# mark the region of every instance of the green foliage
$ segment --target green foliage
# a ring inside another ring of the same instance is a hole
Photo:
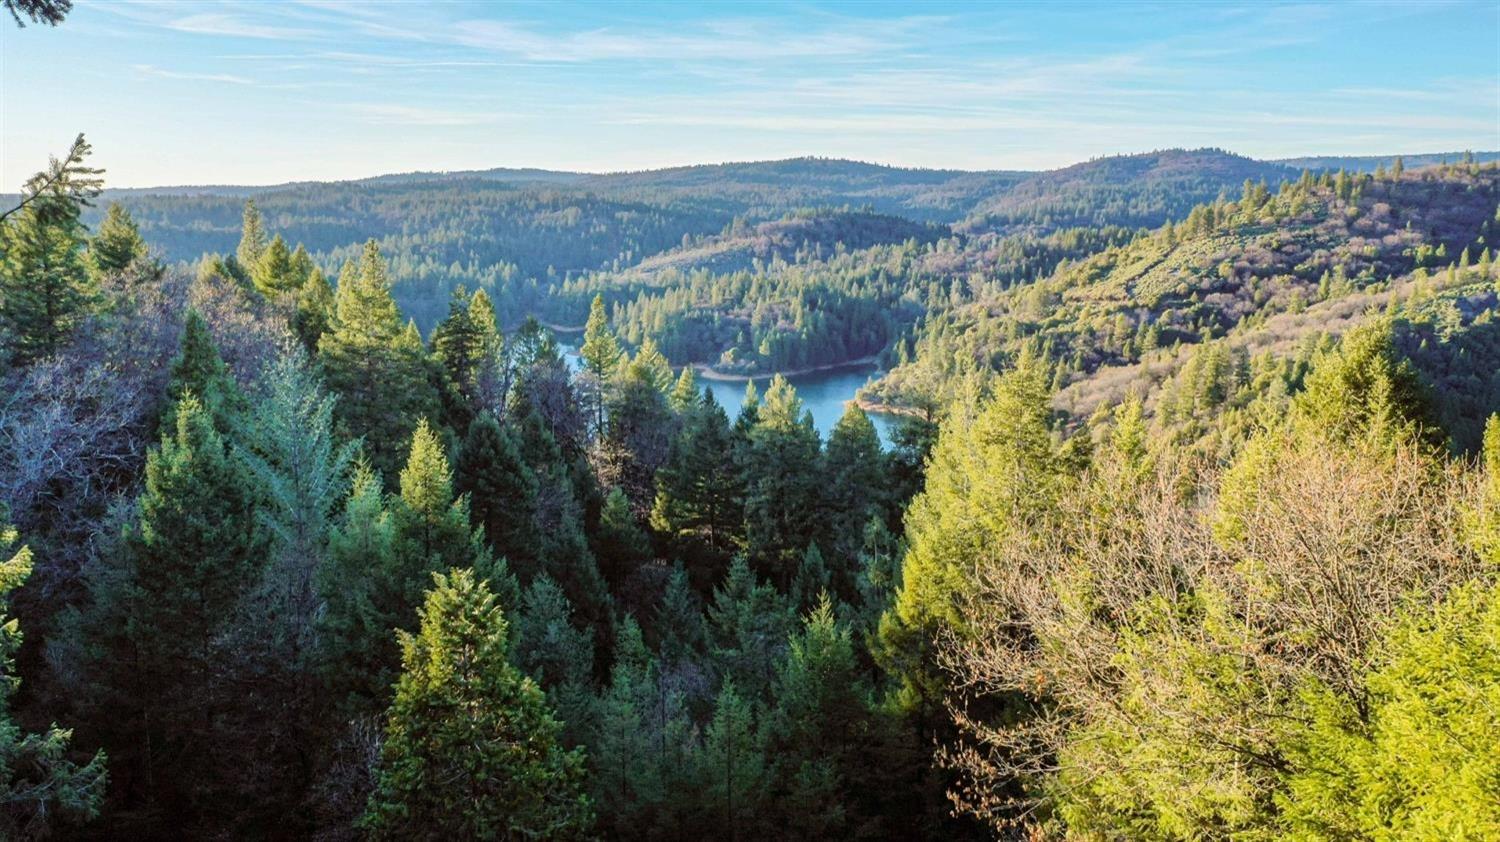
[[[225,807],[235,788],[228,770],[218,763],[212,747],[223,742],[222,719],[204,715],[205,705],[222,710],[233,697],[232,671],[226,669],[226,634],[245,595],[257,584],[266,559],[266,539],[255,514],[255,489],[246,471],[230,456],[205,407],[189,394],[175,407],[175,428],[147,458],[144,487],[118,550],[90,582],[92,602],[80,619],[94,682],[90,729],[106,736],[118,775],[131,780],[136,797],[196,820]]]
[[[781,588],[789,587],[804,549],[819,533],[818,513],[820,441],[810,414],[806,413],[792,386],[779,375],[772,380],[750,433],[743,468],[746,481],[745,511],[747,552],[759,569]]]
[[[88,248],[88,257],[95,275],[100,277],[124,271],[135,261],[145,256],[147,252],[147,246],[130,214],[119,202],[111,203]]]
[[[247,200],[244,205],[242,217],[241,236],[235,255],[238,264],[245,273],[255,272],[268,248],[268,236],[265,230],[262,216],[255,204],[254,200]]]
[[[795,618],[792,608],[772,585],[759,582],[743,558],[735,558],[721,587],[715,590],[713,600],[707,611],[711,626],[714,661],[720,666],[727,680],[749,699],[761,699],[772,685],[776,665],[784,652],[789,630]]]
[[[579,347],[579,355],[586,369],[602,382],[612,377],[624,354],[616,338],[610,329],[608,317],[602,295],[596,295],[593,300],[585,327],[583,344]]]
[[[31,574],[34,562],[27,546],[16,547],[16,531],[0,520],[0,614],[0,833],[9,839],[43,838],[61,827],[85,823],[98,816],[104,800],[107,777],[104,752],[98,752],[84,764],[75,763],[67,754],[73,733],[54,724],[42,733],[26,733],[14,719],[11,702],[20,685],[13,660],[22,638],[17,620],[9,616],[9,597]]]
[[[906,520],[909,548],[902,565],[901,586],[891,613],[881,621],[881,636],[887,662],[901,679],[909,701],[939,693],[942,680],[929,661],[918,667],[912,664],[913,647],[945,630],[964,635],[964,623],[957,611],[957,602],[973,591],[973,572],[996,544],[1017,540],[1022,525],[1031,525],[1049,516],[1064,485],[1067,467],[1058,457],[1051,438],[1047,387],[1039,360],[1025,357],[996,383],[993,395],[975,405],[957,408],[945,425],[931,456],[924,491],[911,503]]]
[[[254,288],[268,299],[274,299],[282,295],[296,292],[301,286],[306,277],[306,271],[299,272],[299,267],[293,262],[291,249],[278,233],[262,251],[257,261],[247,267]]]
[[[229,372],[217,349],[206,322],[196,310],[190,309],[185,320],[179,350],[171,365],[167,389],[168,407],[162,418],[162,428],[169,430],[175,426],[176,407],[189,395],[194,397],[221,433],[229,431],[237,426],[241,415],[247,408],[244,396]]]
[[[711,391],[705,390],[700,400],[682,414],[682,428],[669,447],[667,458],[655,476],[656,493],[650,518],[652,528],[668,536],[673,556],[695,561],[693,569],[709,576],[698,583],[706,593],[732,550],[743,542],[744,506],[743,479],[736,461],[731,430],[723,409],[713,400]]]
[[[341,514],[329,534],[328,558],[316,573],[316,587],[326,606],[318,622],[319,670],[332,701],[338,708],[367,714],[386,693],[390,683],[389,631],[388,619],[377,602],[379,580],[394,564],[395,528],[390,514],[384,504],[381,480],[365,462],[356,465],[349,493]]]
[[[454,289],[447,318],[436,327],[431,338],[432,352],[442,367],[444,391],[442,395],[450,425],[457,430],[465,430],[474,413],[483,408],[478,406],[481,379],[491,358],[499,351],[502,340],[496,325],[494,311],[489,299],[482,289],[469,296],[463,286]]]
[[[821,473],[824,485],[820,495],[826,517],[823,527],[823,544],[831,549],[836,571],[833,583],[836,593],[845,600],[852,600],[856,590],[854,565],[863,542],[865,525],[873,517],[884,517],[889,503],[888,482],[889,469],[873,424],[863,410],[851,402],[831,433],[823,456]]]
[[[436,396],[428,380],[421,342],[402,326],[390,289],[385,262],[372,239],[359,262],[346,264],[338,285],[335,310],[328,331],[319,339],[318,352],[329,387],[340,395],[336,416],[343,434],[362,438],[372,466],[388,478],[393,477],[399,464],[401,444],[408,440],[419,419],[430,417],[437,409]]]
[[[1302,693],[1308,727],[1293,735],[1293,772],[1281,803],[1288,838],[1312,840],[1357,839],[1396,840],[1482,840],[1500,836],[1500,638],[1500,589],[1474,583],[1453,593],[1434,609],[1412,611],[1385,637],[1363,682],[1366,696],[1358,704],[1316,683]]]
[[[1390,324],[1380,322],[1364,325],[1344,337],[1337,350],[1316,363],[1306,382],[1306,389],[1295,401],[1296,419],[1309,433],[1338,443],[1365,436],[1395,440],[1406,437],[1420,437],[1435,447],[1445,444],[1443,433],[1430,423],[1431,411],[1427,393],[1410,362],[1402,358],[1393,346]]]
[[[799,838],[848,838],[858,824],[851,813],[862,794],[855,789],[871,770],[859,768],[871,738],[872,718],[866,706],[869,691],[861,677],[849,629],[835,620],[832,606],[825,595],[806,616],[801,631],[792,636],[785,661],[778,668],[773,711],[768,724],[768,753],[774,760],[773,799],[790,820],[787,830]]]
[[[84,228],[79,220],[80,202],[66,192],[65,185],[56,183],[36,195],[12,220],[0,220],[0,341],[11,364],[21,365],[56,353],[97,304],[97,292],[84,258]]]
[[[559,743],[559,725],[548,709],[542,691],[507,661],[507,623],[491,592],[467,570],[459,569],[447,575],[436,574],[422,610],[419,633],[400,632],[403,670],[389,714],[376,787],[362,825],[376,839],[437,835],[459,838],[586,838],[593,824],[592,806],[583,791],[585,761],[581,751],[565,751]]]
[[[592,630],[575,628],[572,607],[563,591],[545,575],[537,577],[525,591],[519,610],[513,641],[516,664],[547,692],[549,701],[561,722],[564,743],[571,746],[580,744],[592,718],[590,680],[593,671],[594,649]]]
[[[501,426],[492,415],[484,414],[471,424],[458,456],[455,477],[456,491],[468,497],[472,521],[483,529],[485,539],[496,555],[507,558],[518,571],[534,572],[541,556],[540,540],[536,533],[538,481],[531,468],[523,458],[515,432],[509,425]]]
[[[737,838],[742,830],[749,831],[758,826],[761,819],[760,811],[766,794],[766,759],[754,722],[750,703],[740,695],[732,681],[726,681],[716,698],[713,717],[706,730],[704,748],[699,760],[697,776],[705,785],[707,799],[714,813],[714,826],[726,829],[732,838]]]
[[[606,579],[613,583],[621,582],[641,565],[651,558],[651,548],[648,536],[637,522],[627,497],[620,488],[614,488],[607,494],[601,511],[596,543],[596,558]]]

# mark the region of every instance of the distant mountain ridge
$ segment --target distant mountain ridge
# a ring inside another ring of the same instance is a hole
[[[1371,170],[1380,165],[1388,166],[1399,156],[1408,168],[1455,161],[1470,153],[1478,164],[1500,159],[1500,151],[1427,153],[1351,156],[1326,155],[1271,159],[1254,159],[1215,149],[1173,149],[1141,153],[1129,153],[1093,159],[1053,170],[971,170],[896,166],[845,159],[808,156],[774,160],[683,165],[664,168],[599,173],[535,168],[497,168],[445,171],[414,171],[332,181],[307,180],[265,185],[171,185],[109,189],[107,195],[210,195],[245,196],[309,186],[345,184],[392,184],[480,179],[510,184],[559,184],[611,190],[631,186],[700,186],[728,179],[747,180],[767,185],[791,183],[799,178],[839,178],[871,187],[912,186],[937,187],[965,182],[1005,181],[1019,183],[1035,177],[1060,174],[1101,163],[1215,152],[1240,160],[1290,168]]]
[[[1400,154],[1377,156],[1309,156],[1274,160],[1270,162],[1300,169],[1321,170],[1373,171],[1378,167],[1390,167],[1397,158],[1401,159],[1404,166],[1410,168],[1457,162],[1468,153],[1477,164],[1500,160],[1500,151],[1484,151],[1480,152],[1463,152]]]

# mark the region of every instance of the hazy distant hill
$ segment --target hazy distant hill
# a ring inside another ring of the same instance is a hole
[[[839,250],[858,250],[881,244],[900,243],[909,240],[927,244],[945,233],[947,229],[931,224],[920,224],[901,217],[866,212],[824,211],[792,214],[780,219],[754,224],[741,223],[718,235],[702,238],[665,252],[647,257],[628,271],[631,276],[648,276],[667,270],[685,271],[704,270],[720,273],[740,271],[776,261],[791,263],[831,256]]]
[[[1102,158],[1043,173],[905,168],[826,158],[716,164],[605,174],[505,168],[467,172],[393,174],[355,181],[298,183],[260,187],[227,185],[109,190],[85,221],[94,225],[109,201],[120,200],[131,211],[147,240],[170,260],[194,260],[206,253],[232,253],[238,240],[243,203],[252,196],[263,211],[268,229],[305,246],[331,274],[369,238],[377,239],[390,261],[399,303],[427,330],[446,310],[449,291],[460,284],[488,289],[508,322],[529,312],[569,321],[579,317],[580,291],[565,284],[590,273],[658,274],[665,269],[735,272],[774,260],[816,264],[839,245],[855,250],[914,239],[925,245],[949,237],[941,255],[923,256],[901,271],[918,271],[925,283],[947,283],[948,266],[956,277],[1029,277],[1086,244],[1075,237],[1063,243],[1018,242],[997,246],[1007,269],[999,274],[966,239],[1039,237],[1078,228],[1154,227],[1222,194],[1238,195],[1245,180],[1275,185],[1298,176],[1302,169],[1211,149],[1162,151]],[[890,278],[899,288],[918,296],[912,281]]]
[[[1390,167],[1397,157],[1401,158],[1404,166],[1409,168],[1459,162],[1466,152],[1449,152],[1447,153],[1397,154],[1382,156],[1312,156],[1274,160],[1274,162],[1298,169],[1325,170],[1341,169],[1372,172],[1379,166]],[[1469,152],[1476,164],[1500,160],[1500,151]]]
[[[969,230],[1005,230],[1020,227],[1054,228],[1103,225],[1154,226],[1187,213],[1194,205],[1215,199],[1221,192],[1239,190],[1244,180],[1265,181],[1271,186],[1296,176],[1298,171],[1281,164],[1264,162],[1215,149],[1170,150],[1097,159],[1033,176],[1012,189],[980,203],[964,227]]]

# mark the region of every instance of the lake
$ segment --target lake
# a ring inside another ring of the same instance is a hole
[[[829,434],[845,410],[845,406],[866,383],[876,370],[875,366],[867,364],[853,364],[787,377],[806,409],[811,412],[815,426],[826,443]],[[700,385],[707,385],[732,422],[742,407],[745,388],[745,381],[711,380],[699,377]],[[868,413],[884,446],[888,446],[897,420],[894,416],[882,413]],[[572,370],[578,370],[577,346],[558,335],[558,345]],[[771,380],[770,376],[755,379],[757,390],[763,395]]]

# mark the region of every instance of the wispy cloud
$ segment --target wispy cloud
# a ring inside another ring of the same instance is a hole
[[[438,127],[455,127],[488,125],[498,123],[508,115],[502,113],[487,111],[463,111],[434,109],[397,104],[355,104],[348,107],[351,111],[364,117],[373,124]]]
[[[238,85],[254,85],[255,81],[246,77],[230,74],[202,73],[173,71],[146,64],[132,65],[132,69],[142,76],[178,80],[213,82]]]
[[[280,40],[299,40],[309,38],[316,34],[313,30],[258,23],[231,14],[221,13],[201,13],[168,20],[163,23],[167,28],[183,32],[205,35],[215,35],[246,38]]]

